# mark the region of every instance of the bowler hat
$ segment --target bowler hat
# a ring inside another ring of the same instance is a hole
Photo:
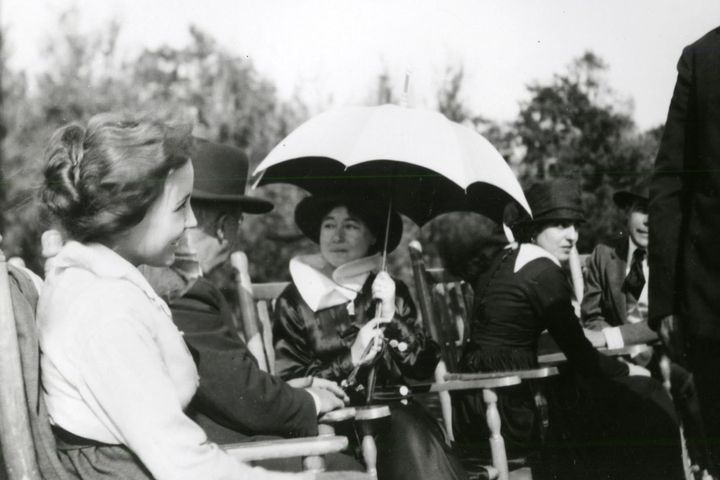
[[[377,253],[383,249],[385,241],[385,236],[388,212],[388,203],[374,196],[358,194],[354,195],[346,194],[334,194],[330,195],[309,196],[299,202],[295,210],[295,221],[300,230],[309,238],[319,244],[320,228],[323,219],[329,211],[338,206],[344,206],[353,214],[359,217],[376,237],[376,243],[370,247],[369,254]],[[390,225],[387,246],[387,251],[390,252],[396,248],[401,240],[403,228],[402,220],[397,212],[393,211],[390,214]]]
[[[192,195],[192,199],[233,203],[239,205],[245,213],[266,213],[273,209],[272,203],[262,199],[245,195],[245,189],[249,165],[247,157],[239,148],[233,146],[211,142],[203,139],[196,139],[192,160],[194,171],[194,183]]]
[[[645,178],[629,189],[625,190],[620,190],[614,193],[613,200],[619,208],[627,208],[631,206],[635,203],[638,203],[647,207],[649,200],[649,178]]]
[[[556,179],[554,180],[535,183],[527,190],[525,194],[533,215],[532,220],[527,220],[526,224],[536,224],[548,221],[564,220],[576,222],[581,222],[585,221],[580,188],[577,182],[567,179]]]

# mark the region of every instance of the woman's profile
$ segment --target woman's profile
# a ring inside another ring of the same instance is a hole
[[[193,145],[189,127],[172,126],[154,119],[106,113],[91,118],[86,126],[71,124],[57,130],[47,146],[43,201],[71,239],[48,264],[46,281],[38,306],[42,377],[44,392],[61,462],[78,479],[143,479],[174,480],[183,479],[298,478],[294,475],[277,474],[243,464],[222,451],[219,446],[208,441],[202,429],[183,413],[198,387],[198,374],[191,354],[173,322],[167,305],[158,297],[136,267],[140,265],[164,266],[172,263],[183,232],[197,224],[189,202],[194,178],[191,158]]]

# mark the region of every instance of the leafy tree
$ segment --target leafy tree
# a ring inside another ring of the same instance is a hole
[[[97,113],[113,110],[149,111],[162,117],[192,122],[196,125],[195,134],[214,140],[234,144],[245,149],[254,165],[302,118],[305,109],[297,102],[280,102],[276,97],[273,85],[260,76],[248,60],[231,55],[210,37],[197,29],[191,29],[191,42],[184,48],[163,48],[143,51],[138,57],[123,61],[114,47],[121,27],[112,23],[91,33],[80,33],[77,27],[77,12],[71,10],[61,16],[58,30],[48,41],[44,57],[46,68],[34,79],[37,87],[30,92],[22,75],[5,72],[3,90],[5,100],[4,117],[9,132],[3,144],[3,171],[6,200],[3,248],[10,255],[21,255],[36,271],[42,271],[39,250],[39,235],[47,226],[42,217],[37,192],[42,180],[42,156],[45,143],[54,129],[70,121],[83,121]],[[268,231],[279,230],[276,216],[250,216],[247,223],[245,247],[258,270],[257,277],[265,279],[278,278],[288,261],[277,254],[278,247],[266,239]],[[297,191],[274,187],[258,192],[279,204],[296,203]],[[284,212],[283,221],[293,217]]]
[[[607,239],[616,233],[619,217],[612,205],[612,194],[617,189],[630,187],[648,172],[657,146],[657,136],[653,134],[639,134],[623,102],[616,97],[602,77],[607,67],[601,59],[590,51],[572,62],[566,74],[556,75],[550,83],[529,85],[530,100],[524,102],[515,125],[516,133],[526,152],[518,171],[524,183],[556,177],[567,177],[577,179],[582,187],[588,222],[581,228],[580,251],[589,251],[598,241]]]

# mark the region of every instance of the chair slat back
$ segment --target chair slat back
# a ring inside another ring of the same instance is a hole
[[[465,282],[454,279],[449,279],[444,269],[430,269],[426,267],[422,254],[422,248],[419,242],[414,241],[409,243],[409,249],[413,271],[413,276],[421,312],[426,329],[430,335],[441,347],[441,355],[447,366],[451,371],[455,370],[461,354],[464,341],[469,337],[469,317],[472,307],[472,290]]]
[[[5,466],[9,480],[40,480],[41,478],[35,451],[27,407],[15,318],[13,310],[8,267],[4,253],[0,249],[0,333],[0,403],[0,438]]]
[[[244,252],[234,252],[231,257],[231,263],[237,272],[237,279],[238,299],[240,310],[241,322],[249,351],[253,354],[262,370],[275,375],[275,357],[272,333],[272,322],[275,300],[286,287],[289,282],[277,282],[253,284],[250,278],[247,257]]]

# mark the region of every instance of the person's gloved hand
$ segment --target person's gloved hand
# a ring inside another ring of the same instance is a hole
[[[372,297],[375,299],[380,300],[380,312],[375,313],[377,317],[389,320],[393,318],[395,314],[395,298],[396,290],[395,283],[387,272],[379,272],[373,282],[372,287]]]
[[[391,319],[375,318],[366,323],[358,332],[356,338],[351,347],[351,357],[353,365],[365,365],[371,363],[382,348],[384,337],[384,332],[381,326],[391,321]],[[363,358],[363,353],[367,351]]]

